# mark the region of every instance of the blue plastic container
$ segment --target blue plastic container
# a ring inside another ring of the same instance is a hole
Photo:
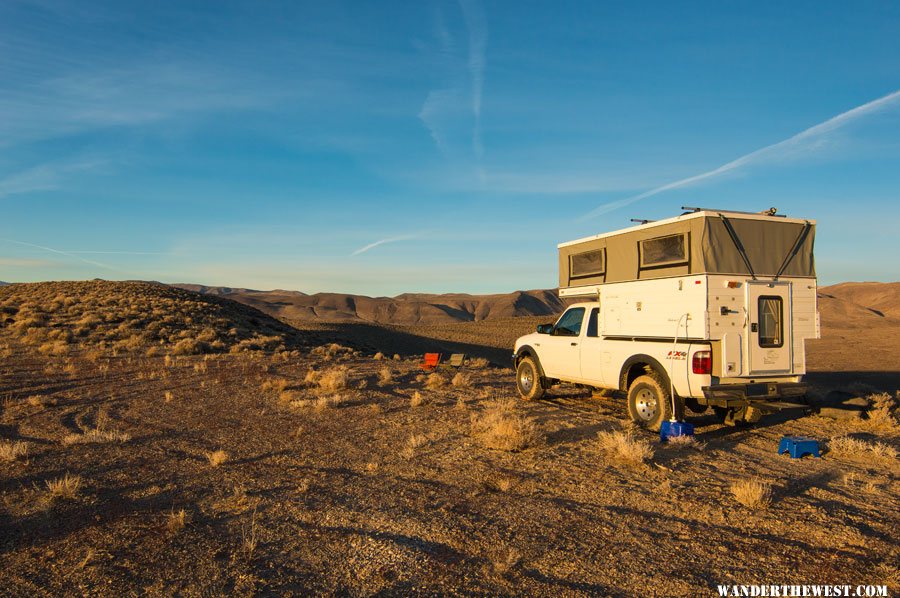
[[[662,442],[666,442],[670,437],[687,436],[694,436],[694,425],[686,422],[670,421],[665,421],[661,423],[660,432],[660,438]]]
[[[786,452],[790,454],[791,458],[801,458],[805,455],[811,455],[816,458],[820,457],[819,444],[817,440],[811,438],[796,436],[784,436],[779,443],[778,454],[782,454]]]

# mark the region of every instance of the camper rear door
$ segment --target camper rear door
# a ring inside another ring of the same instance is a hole
[[[791,282],[779,282],[747,281],[747,307],[749,315],[750,329],[747,335],[747,345],[748,371],[749,375],[790,373],[792,369],[792,315]]]

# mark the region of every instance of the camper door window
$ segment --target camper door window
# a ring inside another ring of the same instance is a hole
[[[641,268],[675,265],[687,262],[687,234],[683,233],[639,241],[640,248]]]
[[[783,301],[781,297],[775,296],[760,296],[758,300],[759,328],[759,346],[765,348],[775,348],[782,347],[784,343],[783,330]]]
[[[581,327],[585,312],[585,308],[572,308],[565,313],[558,321],[554,327],[552,334],[558,336],[579,336]]]
[[[604,274],[605,270],[605,249],[600,249],[574,254],[570,256],[570,277],[574,278]]]

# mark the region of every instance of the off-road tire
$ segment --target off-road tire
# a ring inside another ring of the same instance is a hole
[[[540,399],[544,393],[543,381],[538,367],[534,358],[530,356],[525,356],[518,364],[516,370],[516,386],[521,398],[527,401]]]
[[[650,430],[658,431],[662,423],[672,418],[673,414],[673,408],[669,385],[662,375],[652,370],[651,372],[636,378],[629,387],[627,397],[628,413],[633,422]],[[683,419],[684,406],[683,401],[676,396],[676,419]]]

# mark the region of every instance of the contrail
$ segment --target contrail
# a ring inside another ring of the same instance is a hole
[[[354,251],[351,256],[359,255],[379,246],[389,243],[413,239],[417,237],[416,235],[405,235],[403,236],[393,237],[380,240],[369,244]]]
[[[487,26],[483,7],[475,0],[458,0],[469,32],[469,50],[468,65],[472,81],[472,111],[474,118],[473,136],[472,140],[474,153],[479,159],[483,154],[480,122],[484,73],[486,63],[485,54],[487,39]]]
[[[589,219],[666,191],[686,186],[702,180],[712,178],[744,166],[773,151],[790,147],[808,139],[826,134],[837,129],[854,120],[886,108],[900,100],[900,89],[887,95],[837,115],[823,122],[813,126],[785,140],[766,146],[709,171],[666,184],[634,196],[602,205],[583,216],[582,220]]]
[[[83,258],[73,253],[59,250],[48,247],[20,241],[9,239],[0,239],[2,241],[38,249],[52,253],[69,257],[76,260],[92,265],[116,271],[122,272],[122,270],[109,265]]]

